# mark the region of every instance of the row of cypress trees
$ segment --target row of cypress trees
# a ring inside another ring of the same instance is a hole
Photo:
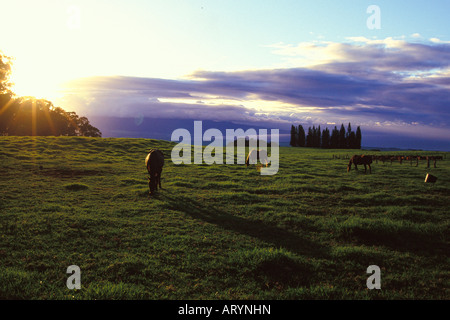
[[[347,129],[347,131],[342,123],[339,130],[336,126],[331,131],[327,128],[321,130],[320,124],[318,127],[317,126],[309,127],[306,133],[302,125],[297,126],[293,125],[291,127],[291,134],[290,145],[294,147],[309,147],[320,148],[343,149],[360,149],[361,147],[362,135],[360,126],[357,127],[356,132],[352,131],[351,125],[349,122]]]

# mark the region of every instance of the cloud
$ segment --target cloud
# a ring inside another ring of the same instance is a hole
[[[450,58],[449,43],[436,39],[431,39],[429,43],[409,42],[403,39],[385,38],[387,39],[370,39],[363,37],[347,37],[348,43],[334,43],[322,41],[318,41],[307,43],[301,43],[296,46],[280,44],[273,45],[272,47],[277,49],[273,53],[286,57],[286,67],[306,67],[316,69],[324,69],[334,72],[341,72],[346,70],[334,69],[345,66],[356,71],[365,70],[371,72],[414,71],[427,70],[435,68],[444,68],[449,66]]]
[[[293,123],[314,123],[319,124],[349,122],[378,129],[380,123],[385,130],[397,131],[397,127],[412,135],[428,128],[440,134],[449,133],[450,123],[450,44],[442,41],[416,42],[390,38],[380,40],[355,37],[348,39],[347,43],[316,42],[293,45],[278,44],[271,46],[275,53],[286,58],[287,66],[283,68],[229,72],[211,71],[196,71],[184,79],[166,79],[127,77],[98,77],[81,79],[68,83],[65,105],[87,115],[129,117],[140,116],[179,119],[238,121],[250,123],[269,122],[289,125]]]

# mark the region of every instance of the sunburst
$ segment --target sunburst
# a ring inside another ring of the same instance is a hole
[[[30,70],[23,71],[18,68],[13,70],[11,76],[12,90],[16,96],[27,96],[34,97],[38,99],[44,99],[52,101],[59,97],[60,93],[59,94],[60,84],[56,80],[51,77],[41,73]]]

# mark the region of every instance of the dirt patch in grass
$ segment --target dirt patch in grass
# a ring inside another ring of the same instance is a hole
[[[89,186],[85,185],[86,184],[74,183],[70,183],[72,184],[68,184],[64,185],[64,188],[71,191],[77,191],[89,189]]]

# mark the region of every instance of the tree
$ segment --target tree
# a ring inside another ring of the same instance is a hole
[[[8,134],[8,131],[11,125],[10,119],[11,119],[16,112],[18,107],[17,104],[13,98],[11,93],[3,93],[5,94],[0,94],[0,135],[3,135]]]
[[[86,117],[80,117],[79,120],[78,125],[79,131],[81,136],[92,137],[101,137],[101,132],[96,128],[91,125]]]
[[[306,138],[306,147],[312,147],[313,145],[313,131],[310,126],[308,129],[308,132]]]
[[[351,131],[348,138],[348,148],[352,149],[356,149],[357,148],[356,145],[356,137],[355,132]]]
[[[355,148],[357,149],[361,149],[362,135],[361,131],[360,126],[358,126],[356,131],[355,138],[356,142],[355,140]]]
[[[349,123],[348,125],[346,141],[347,141],[347,147],[351,149],[358,149],[357,145],[357,141],[355,132],[351,130],[351,124]]]
[[[5,103],[7,99],[4,94],[0,99],[2,104],[0,122],[0,134],[6,135],[27,136],[56,136],[60,135],[75,136],[101,137],[101,132],[96,128],[91,125],[86,117],[80,117],[74,112],[66,112],[61,108],[53,106],[52,102],[44,99],[37,99],[33,97],[27,97],[11,98]]]
[[[74,112],[67,112],[60,108],[54,106],[52,102],[44,99],[37,99],[34,97],[16,97],[11,90],[11,83],[9,82],[11,71],[11,59],[0,52],[0,135],[23,135],[38,136],[59,135],[80,136],[101,137],[101,132],[96,128],[91,125],[86,117],[80,117]]]
[[[340,148],[339,147],[339,131],[336,126],[335,126],[332,132],[330,140],[330,147],[334,149]]]
[[[350,121],[347,128],[346,137],[346,144],[348,148],[349,146],[349,138],[352,131]]]
[[[296,147],[297,145],[297,133],[296,129],[294,125],[292,125],[291,128],[291,133],[290,144],[292,147]]]
[[[322,142],[321,147],[324,148],[329,148],[330,146],[330,132],[328,128],[325,128],[322,133]]]
[[[346,148],[347,147],[346,134],[345,128],[343,124],[341,124],[341,127],[339,133],[339,143],[338,147],[342,149]]]
[[[315,147],[320,148],[321,146],[321,129],[320,124],[319,127],[315,130],[317,130],[316,137]]]
[[[11,58],[6,56],[0,50],[0,94],[6,94],[11,93],[10,86],[11,88],[11,83],[9,82],[11,73]]]
[[[346,130],[342,123],[340,129],[335,126],[331,132],[327,127],[322,131],[320,125],[317,127],[314,125],[308,128],[308,132],[305,138],[305,131],[301,124],[298,126],[298,130],[293,124],[291,128],[291,146],[294,141],[296,146],[302,146],[320,148],[345,149],[343,148],[356,149],[361,149],[361,129],[358,125],[356,132],[352,131],[350,122]],[[293,140],[295,136],[296,140]]]
[[[5,55],[0,51],[0,135],[6,134],[9,127],[9,121],[8,121],[13,113],[12,105],[14,104],[12,91],[10,90],[11,84],[9,81],[11,72],[11,65],[10,58]]]
[[[75,124],[73,124],[70,118],[68,113],[61,108],[56,106],[53,110],[51,117],[55,131],[59,133],[60,135],[71,136],[75,136],[76,134],[75,128],[76,130]]]
[[[319,148],[321,145],[321,136],[320,125],[319,127],[315,127],[315,125],[313,125],[312,130],[310,127],[310,132],[307,133],[311,135],[310,140],[310,146],[312,147]]]
[[[299,125],[298,128],[298,137],[297,144],[299,147],[303,147],[305,146],[305,142],[306,136],[305,138],[305,133],[304,129],[302,125]]]

